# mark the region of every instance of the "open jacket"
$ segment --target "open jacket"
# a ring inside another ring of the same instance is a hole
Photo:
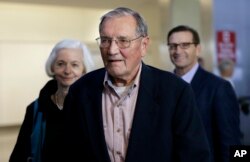
[[[164,71],[142,64],[142,68],[138,95],[126,157],[125,162],[172,162],[176,161],[181,162],[210,162],[210,153],[207,138],[196,105],[193,92],[190,86],[179,78],[168,72]],[[70,89],[65,101],[64,114],[65,112],[65,135],[64,152],[63,156],[66,161],[99,162],[110,162],[109,156],[105,140],[102,117],[102,100],[103,84],[105,73],[105,69],[101,69],[88,73],[73,84]]]

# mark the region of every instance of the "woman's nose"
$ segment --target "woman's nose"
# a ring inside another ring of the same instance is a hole
[[[67,75],[68,74],[71,72],[71,66],[70,65],[66,65],[64,71]]]

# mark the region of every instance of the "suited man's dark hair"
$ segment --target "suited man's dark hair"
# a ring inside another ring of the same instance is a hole
[[[193,36],[193,43],[198,44],[200,44],[200,40],[198,32],[194,29],[186,25],[180,25],[178,26],[177,26],[171,29],[168,34],[167,39],[167,40],[169,44],[169,39],[172,34],[178,32],[190,32]]]

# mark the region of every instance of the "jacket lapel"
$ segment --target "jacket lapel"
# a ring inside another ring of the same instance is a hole
[[[128,149],[127,150],[126,161],[131,161],[131,159],[137,151],[147,147],[147,143],[144,141],[150,141],[151,139],[152,128],[157,115],[157,106],[158,106],[154,99],[155,99],[156,89],[154,83],[155,83],[154,79],[157,79],[152,76],[151,75],[150,68],[143,64],[142,66],[142,70],[140,80],[140,82],[137,100],[132,127],[130,136],[129,141]]]
[[[204,84],[206,78],[205,78],[204,74],[204,70],[199,66],[199,68],[198,68],[196,73],[195,73],[194,77],[191,82],[191,85],[196,97],[198,97],[202,89],[202,87]]]
[[[102,106],[102,101],[103,83],[105,73],[105,69],[99,73],[95,76],[99,79],[92,80],[94,81],[91,84],[92,91],[91,92],[88,96],[90,102],[88,102],[86,110],[86,120],[88,128],[89,134],[93,148],[97,154],[97,158],[101,161],[106,162],[110,162],[110,160],[105,140],[104,130],[103,127]]]

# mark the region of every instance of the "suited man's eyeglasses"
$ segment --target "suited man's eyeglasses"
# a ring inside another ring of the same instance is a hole
[[[184,42],[180,43],[168,43],[169,50],[175,50],[179,47],[178,46],[182,49],[187,49],[192,45],[197,45],[197,43],[191,42]]]

